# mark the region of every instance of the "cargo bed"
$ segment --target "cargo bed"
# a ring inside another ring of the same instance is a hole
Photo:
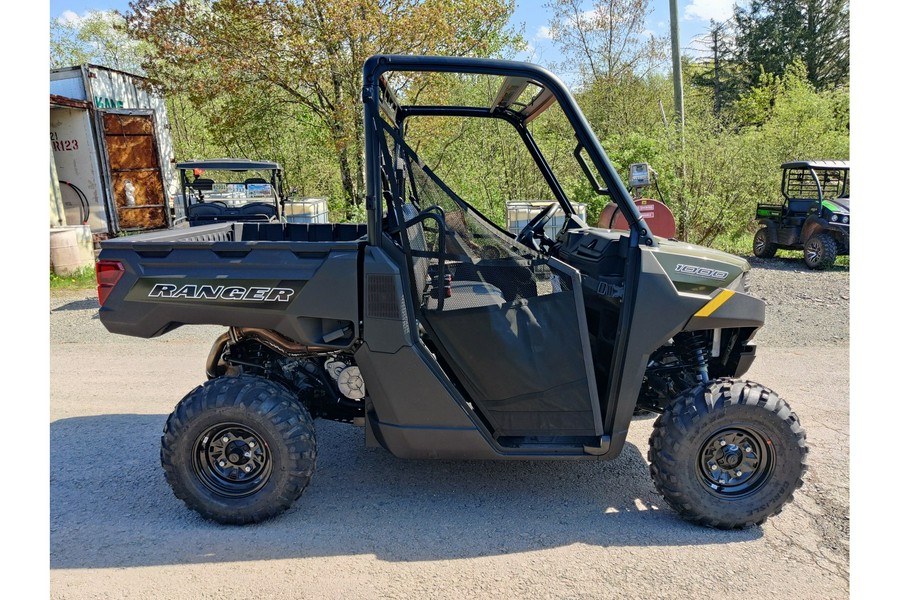
[[[211,324],[272,329],[301,344],[338,349],[348,348],[358,334],[359,319],[358,277],[361,248],[367,232],[365,224],[223,223],[175,231],[156,232],[104,241],[97,268],[111,281],[99,312],[100,320],[110,332],[147,338],[159,336],[183,324]]]

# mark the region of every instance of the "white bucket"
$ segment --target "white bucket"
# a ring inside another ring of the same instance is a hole
[[[50,229],[50,267],[57,275],[68,276],[83,268],[92,266],[94,262],[93,240],[89,226],[80,225]]]

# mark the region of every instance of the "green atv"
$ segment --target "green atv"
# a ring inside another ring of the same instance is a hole
[[[753,245],[754,255],[760,258],[773,258],[779,249],[803,250],[805,263],[812,269],[827,269],[833,265],[837,256],[849,255],[850,224],[849,209],[849,161],[797,161],[784,163],[781,191],[784,201],[781,205],[757,204],[756,219],[761,226],[756,232]]]

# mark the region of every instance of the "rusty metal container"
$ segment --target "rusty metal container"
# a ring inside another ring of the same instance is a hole
[[[674,217],[671,211],[662,201],[648,198],[639,198],[634,200],[639,211],[648,225],[654,236],[666,238],[674,238],[676,234],[676,225]],[[597,227],[607,229],[628,230],[629,226],[625,217],[616,204],[610,203],[603,208],[598,220]]]

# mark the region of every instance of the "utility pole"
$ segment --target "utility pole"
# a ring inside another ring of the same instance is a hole
[[[676,119],[681,129],[683,129],[684,122],[683,103],[683,94],[680,47],[680,30],[678,18],[678,11],[677,0],[669,0],[670,8],[670,22],[673,69],[674,92]]]
[[[717,117],[720,114],[722,105],[722,93],[720,77],[720,65],[721,41],[722,29],[720,25],[712,28],[711,32],[712,40],[714,75],[714,113]]]
[[[688,207],[684,192],[684,184],[686,167],[685,162],[685,145],[684,128],[685,120],[683,106],[683,91],[682,80],[679,25],[677,0],[669,0],[670,10],[670,20],[673,72],[675,110],[676,114],[675,120],[680,142],[680,158],[676,175],[681,182],[676,192],[676,202],[679,214],[678,225],[678,238],[683,241],[687,241],[690,217],[688,213]]]

